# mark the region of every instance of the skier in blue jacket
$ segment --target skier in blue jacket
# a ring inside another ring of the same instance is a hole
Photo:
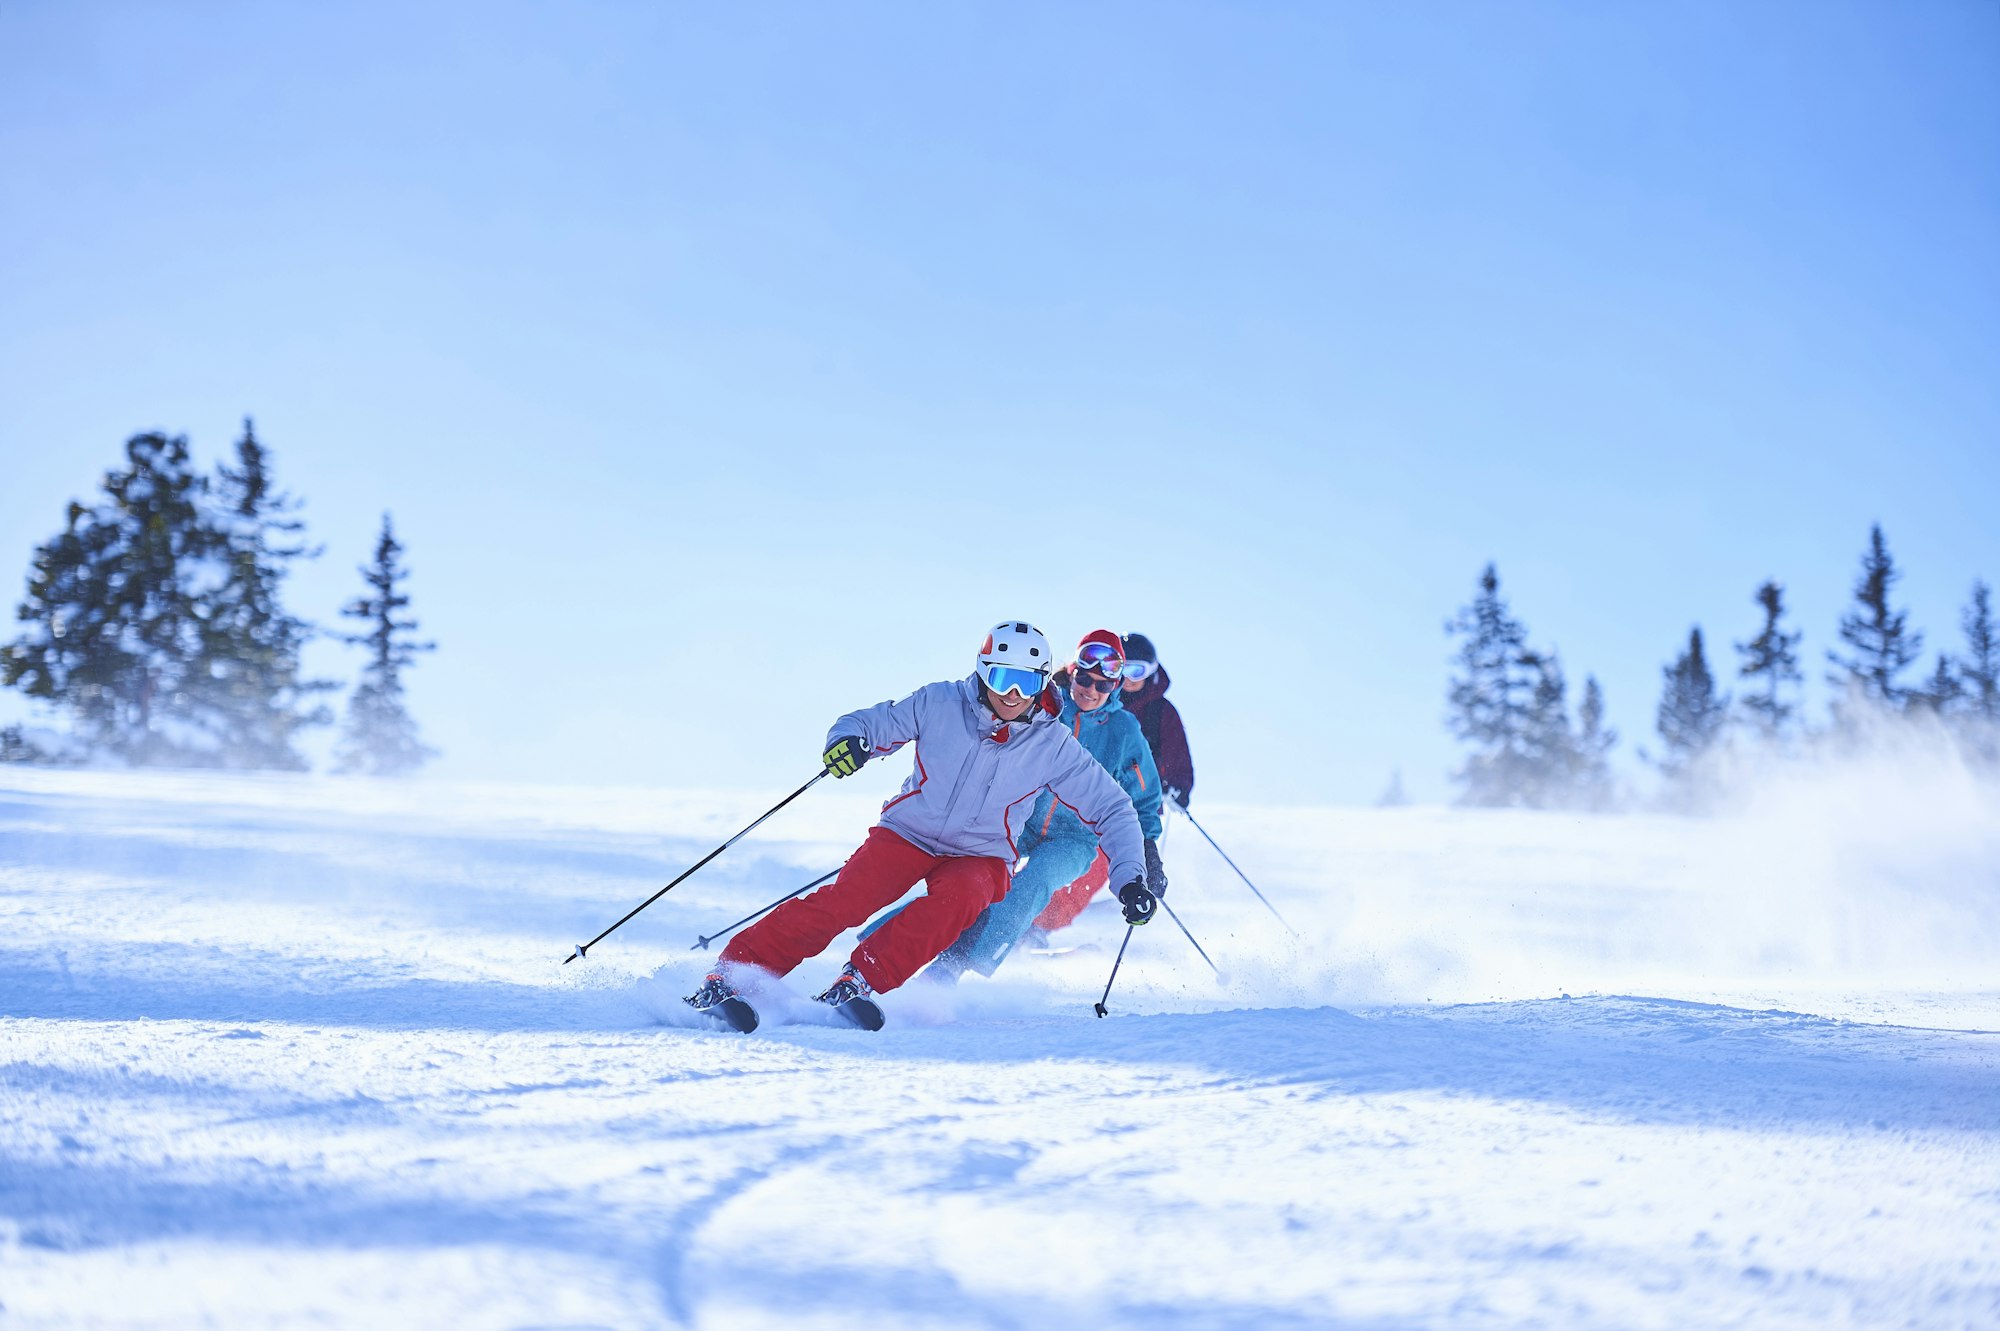
[[[1137,719],[1123,709],[1120,699],[1123,653],[1119,636],[1104,629],[1083,636],[1070,667],[1058,719],[1119,783],[1130,798],[1142,832],[1147,886],[1156,897],[1166,889],[1166,877],[1156,844],[1161,832],[1161,785],[1150,750]],[[939,979],[952,978],[968,968],[990,976],[1029,929],[1055,893],[1088,870],[1099,849],[1098,831],[1051,791],[1042,792],[1017,847],[1029,860],[1015,875],[1005,898],[986,909],[932,965],[930,974]]]

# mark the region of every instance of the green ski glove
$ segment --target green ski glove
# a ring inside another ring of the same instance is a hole
[[[823,763],[838,778],[844,778],[858,770],[870,757],[866,740],[857,736],[844,736],[836,740],[823,754]]]

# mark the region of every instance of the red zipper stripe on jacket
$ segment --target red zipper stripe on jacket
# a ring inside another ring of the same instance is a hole
[[[1012,811],[1021,803],[1038,795],[1044,787],[1037,787],[1025,795],[1009,803],[1003,811],[1002,822],[1010,853],[1009,866],[1010,882],[1013,862],[1019,859],[1019,853],[1012,831],[1011,819]]]
[[[896,805],[920,793],[928,778],[927,770],[922,760],[920,743],[913,746],[913,756],[918,775],[916,787],[893,798],[882,806],[881,813],[885,814]]]

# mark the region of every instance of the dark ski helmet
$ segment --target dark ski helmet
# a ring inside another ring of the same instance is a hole
[[[1158,655],[1153,643],[1144,635],[1136,632],[1123,635],[1122,642],[1125,660],[1123,672],[1125,678],[1133,680],[1146,680],[1158,669]]]

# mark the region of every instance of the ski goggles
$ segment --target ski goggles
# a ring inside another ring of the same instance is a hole
[[[981,662],[978,666],[979,678],[997,695],[1017,694],[1024,698],[1031,698],[1039,694],[1048,679],[1048,672],[989,662]]]
[[[1074,664],[1078,673],[1093,673],[1109,678],[1117,678],[1124,663],[1123,655],[1117,650],[1104,643],[1090,642],[1082,645],[1078,650]]]
[[[1142,682],[1150,678],[1158,669],[1157,661],[1126,660],[1120,669],[1122,679],[1137,682]]]

